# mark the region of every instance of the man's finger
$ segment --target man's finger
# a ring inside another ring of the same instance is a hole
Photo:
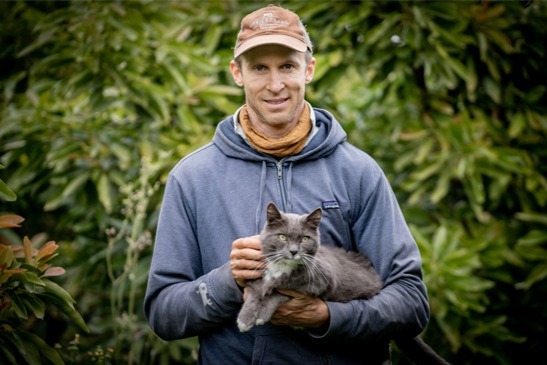
[[[244,259],[234,259],[230,261],[230,266],[232,270],[261,270],[265,268],[265,264],[261,261]]]
[[[278,289],[277,291],[282,294],[293,298],[303,298],[304,296],[305,295],[301,293],[293,290],[285,289]]]
[[[258,250],[261,248],[259,236],[257,235],[255,236],[243,238],[240,238],[236,240],[232,243],[232,249],[243,249],[248,248]]]

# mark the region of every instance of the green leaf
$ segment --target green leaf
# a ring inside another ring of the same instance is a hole
[[[524,114],[520,113],[517,113],[510,117],[510,127],[508,131],[508,134],[510,138],[516,138],[520,136],[526,127],[527,126],[526,122],[526,118]]]
[[[20,336],[20,332],[13,331],[7,336],[3,338],[11,343],[18,352],[26,362],[27,364],[32,365],[41,365],[39,352],[33,344],[23,340]]]
[[[42,364],[39,351],[38,350],[33,342],[26,341],[24,337],[24,332],[13,332],[14,338],[20,345],[18,348],[19,353],[21,354],[23,358],[27,361],[29,365],[40,365]]]
[[[364,41],[365,45],[373,45],[377,43],[382,37],[387,41],[389,40],[391,35],[394,33],[393,28],[396,23],[400,21],[401,15],[393,13],[388,16],[378,25],[374,27],[369,31],[368,31]]]
[[[423,141],[419,141],[421,142],[416,152],[417,152],[415,156],[413,158],[413,162],[418,165],[423,164],[431,155],[433,150],[436,145],[436,142],[434,138],[427,138]],[[412,158],[412,155],[408,156]]]
[[[64,189],[61,196],[64,199],[70,196],[87,182],[89,178],[89,174],[84,172],[85,173],[80,174],[70,181]]]
[[[451,179],[450,172],[448,171],[444,171],[446,172],[442,173],[438,181],[434,191],[431,194],[431,200],[433,203],[437,203],[441,201],[447,194],[449,190],[450,186]]]
[[[445,161],[444,161],[440,159],[424,167],[417,171],[412,173],[411,177],[416,180],[419,181],[423,181],[438,173],[445,168]]]
[[[67,200],[66,199],[63,195],[63,191],[59,190],[56,195],[55,195],[48,199],[44,205],[44,211],[48,212],[56,209],[65,204]]]
[[[26,306],[31,312],[33,314],[38,318],[40,319],[44,319],[45,310],[45,306],[43,302],[39,299],[36,297],[32,295],[25,295],[23,300]]]
[[[5,361],[9,364],[14,365],[18,365],[15,357],[12,353],[12,350],[14,353],[17,349],[12,346],[10,346],[4,339],[3,341],[3,337],[11,336],[13,335],[9,332],[4,332],[0,331],[0,360]]]
[[[446,245],[447,240],[448,236],[448,229],[444,226],[440,226],[436,231],[433,237],[432,244],[432,259],[439,262],[442,258],[442,253]]]
[[[486,37],[494,43],[501,47],[506,54],[512,54],[515,50],[511,42],[511,38],[509,37],[501,31],[491,28],[483,28],[483,30],[486,34]]]
[[[17,195],[0,179],[0,199],[10,202],[14,201],[17,199]]]
[[[40,36],[37,39],[22,50],[17,54],[17,57],[23,57],[44,45],[44,44],[48,42],[54,37],[56,29],[49,29],[51,30],[41,33],[40,32]]]
[[[541,245],[547,242],[547,232],[539,230],[532,230],[522,237],[517,241],[517,247],[522,247],[523,249],[527,249],[531,247]]]
[[[45,285],[45,293],[49,294],[73,307],[73,305],[75,302],[73,298],[71,296],[66,290],[56,283],[48,279],[44,279],[43,281]]]
[[[520,220],[525,222],[529,222],[540,223],[546,225],[547,225],[547,214],[531,213],[526,212],[516,213],[515,217]]]
[[[24,332],[20,334],[22,340],[27,343],[32,343],[39,352],[41,354],[47,358],[52,364],[57,365],[63,365],[65,364],[58,352],[47,344],[46,342],[36,335],[32,333],[28,332]]]
[[[83,330],[87,333],[89,333],[89,330],[82,317],[75,309],[74,306],[75,301],[74,300],[67,291],[57,284],[45,278],[44,282],[46,285],[46,292],[43,294],[48,298],[47,302],[53,304],[73,321],[77,325]]]
[[[484,61],[488,59],[487,54],[488,54],[489,44],[487,38],[487,36],[482,32],[478,32],[477,35],[478,42],[480,55],[480,60]]]
[[[486,92],[495,103],[500,104],[501,104],[501,92],[500,85],[489,78],[487,78],[483,81],[483,85],[484,87]]]
[[[470,93],[474,94],[476,91],[478,84],[478,78],[477,73],[476,66],[472,58],[468,56],[467,64],[467,68],[466,72],[467,74],[466,78],[464,78],[466,81],[466,86],[468,93]],[[472,99],[473,102],[476,99]]]
[[[37,287],[44,287],[44,283],[40,277],[36,274],[30,271],[26,271],[22,273],[16,274],[17,278],[24,286],[27,291],[31,292],[35,292]],[[24,268],[28,267],[28,270],[33,270],[38,271],[34,266],[28,265],[22,265],[23,269]]]
[[[11,301],[10,309],[12,309],[17,316],[21,319],[28,319],[28,313],[24,304],[20,297],[16,294],[11,294],[13,295],[9,295],[10,303]]]
[[[469,199],[473,202],[479,204],[483,204],[485,200],[485,193],[483,184],[481,176],[473,175],[468,175],[464,180],[464,186]]]
[[[531,273],[527,277],[525,281],[516,284],[515,287],[519,289],[529,290],[533,285],[544,280],[547,276],[547,263],[546,263],[535,266]]]
[[[182,72],[180,72],[178,68],[174,66],[169,63],[164,63],[162,66],[166,69],[169,74],[173,79],[184,96],[188,97],[192,95],[192,91],[188,85]]]
[[[210,55],[214,54],[217,48],[223,33],[223,31],[222,26],[216,24],[212,26],[211,26],[206,35],[204,41],[205,39],[206,54]]]
[[[99,200],[105,208],[108,213],[111,213],[113,209],[113,204],[114,196],[113,187],[107,174],[102,174],[98,181],[97,188]]]
[[[461,347],[461,339],[459,333],[457,329],[449,325],[449,323],[442,318],[436,318],[436,323],[438,324],[442,331],[444,335],[451,345],[451,347],[454,352]]]
[[[467,82],[468,81],[468,74],[469,76],[468,68],[459,60],[455,58],[451,57],[447,57],[446,60],[447,63],[458,76]]]

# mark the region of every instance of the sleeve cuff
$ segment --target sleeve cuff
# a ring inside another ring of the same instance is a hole
[[[232,275],[229,263],[227,263],[222,266],[210,272],[207,279],[207,285],[212,288],[211,295],[213,300],[220,305],[230,309],[239,308],[243,302],[243,295]]]
[[[350,336],[352,331],[351,325],[355,322],[352,320],[354,311],[353,304],[350,302],[345,303],[333,302],[326,302],[329,309],[330,315],[329,323],[321,328],[311,329],[307,330],[310,336],[317,339],[328,338],[345,338]]]

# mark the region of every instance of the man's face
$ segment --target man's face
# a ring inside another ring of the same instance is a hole
[[[237,84],[244,87],[246,96],[246,102],[251,122],[254,128],[261,132],[271,136],[282,135],[292,128],[297,122],[303,110],[305,93],[305,85],[312,80],[315,64],[315,58],[307,65],[304,53],[295,51],[289,48],[277,45],[265,45],[250,50],[242,55],[241,68],[233,60],[230,69]]]

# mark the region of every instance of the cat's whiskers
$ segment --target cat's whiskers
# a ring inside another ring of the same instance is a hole
[[[306,273],[308,277],[308,290],[311,291],[311,286],[310,288],[311,283],[318,279],[324,281],[328,281],[329,279],[328,273],[326,273],[323,264],[322,266],[319,258],[313,255],[303,255],[303,261],[306,268]]]
[[[277,278],[283,275],[290,275],[295,268],[303,264],[301,259],[288,258],[288,256],[282,252],[273,252],[275,253],[266,254],[267,264],[267,268],[265,278],[267,281],[272,278]]]
[[[286,259],[284,254],[280,252],[273,252],[275,253],[266,254],[266,261],[267,265],[273,264],[285,259]]]
[[[248,269],[253,270],[259,270],[261,267],[263,263],[264,262],[257,262],[257,263],[253,265]]]

